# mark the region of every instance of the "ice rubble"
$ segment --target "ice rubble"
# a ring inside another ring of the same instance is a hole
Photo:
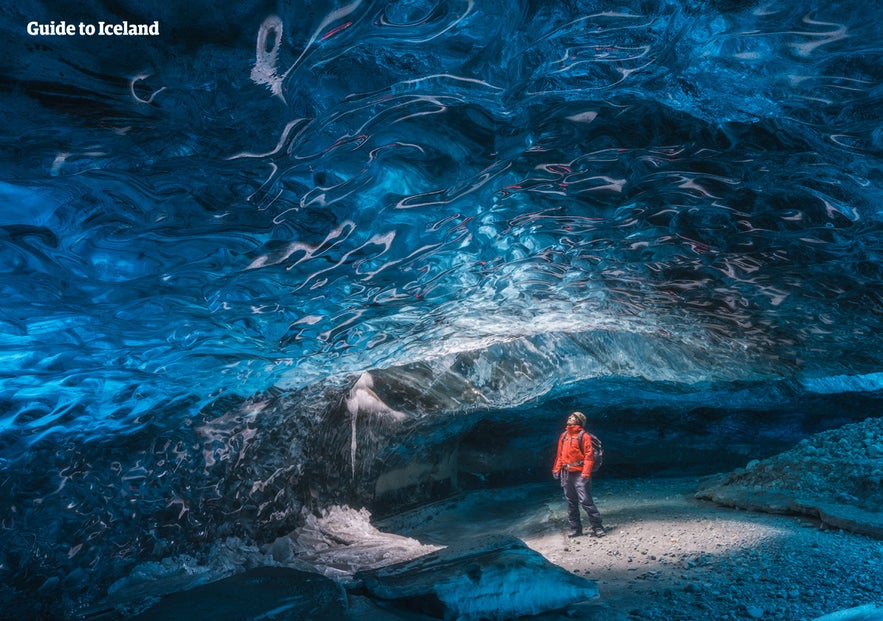
[[[150,590],[154,596],[180,589],[188,589],[227,577],[246,569],[268,566],[286,567],[312,572],[345,581],[356,572],[412,559],[437,550],[439,546],[425,545],[414,539],[380,531],[370,523],[371,515],[367,510],[333,505],[316,516],[304,511],[304,524],[290,533],[262,546],[234,536],[216,542],[206,553],[196,556],[185,554],[168,557],[160,562],[146,562],[135,567],[128,576],[119,580],[110,587],[109,592],[115,602],[139,598]],[[168,589],[163,589],[162,582],[170,585]]]
[[[414,539],[380,531],[371,524],[369,511],[336,506],[324,511],[320,516],[308,515],[304,524],[288,537],[276,541],[270,549],[288,546],[298,560],[310,563],[327,576],[341,580],[355,588],[364,587],[371,596],[447,619],[506,619],[553,610],[598,596],[598,588],[594,582],[570,573],[548,561],[517,538],[506,535],[469,537],[456,545],[445,547],[424,545]]]
[[[813,515],[828,525],[883,539],[883,418],[870,418],[864,421],[824,432],[803,440],[794,448],[765,460],[750,462],[747,467],[706,483],[697,493],[697,497],[724,505],[762,511]]]
[[[445,548],[422,544],[415,539],[382,532],[370,524],[370,512],[335,505],[318,516],[308,515],[303,526],[261,548],[232,540],[219,544],[202,562],[185,555],[159,563],[145,563],[114,588],[115,596],[91,611],[137,611],[160,601],[137,618],[145,621],[179,616],[184,610],[193,619],[225,617],[200,616],[207,607],[252,618],[292,619],[301,618],[340,618],[347,604],[341,587],[432,616],[465,621],[482,619],[501,620],[554,610],[599,596],[596,582],[574,575],[555,565],[510,535],[475,537]],[[236,567],[253,568],[225,578]],[[242,597],[230,591],[257,590]]]

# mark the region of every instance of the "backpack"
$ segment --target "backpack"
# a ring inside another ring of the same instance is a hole
[[[603,463],[603,456],[604,452],[602,443],[598,437],[582,429],[577,436],[577,443],[580,448],[582,448],[584,435],[589,434],[593,452],[593,461],[592,472],[599,470]]]
[[[600,440],[596,435],[589,433],[593,451],[593,457],[594,459],[592,468],[592,472],[598,471],[603,464],[603,455],[604,453],[603,446]],[[587,431],[582,433],[588,433]]]

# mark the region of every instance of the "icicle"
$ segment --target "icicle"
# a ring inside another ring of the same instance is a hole
[[[351,418],[351,468],[353,481],[355,478],[356,457],[357,441],[356,435],[357,431],[357,423],[358,409],[350,410]]]
[[[346,406],[351,418],[351,468],[353,480],[355,478],[357,441],[357,420],[359,412],[391,417],[396,420],[403,420],[406,415],[387,406],[372,389],[373,385],[373,379],[370,373],[364,372],[358,379],[348,394],[346,400]]]
[[[351,425],[351,444],[350,448],[351,458],[351,466],[352,478],[355,479],[356,456],[357,444],[357,421],[359,406],[357,396],[357,388],[361,380],[361,376],[356,384],[351,390],[347,396],[346,403],[347,409],[350,415]]]

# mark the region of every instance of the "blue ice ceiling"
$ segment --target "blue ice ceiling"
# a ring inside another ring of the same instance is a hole
[[[4,104],[0,228],[3,428],[23,435],[124,433],[159,415],[177,422],[219,397],[306,386],[325,379],[421,361],[442,365],[458,352],[514,351],[528,362],[552,357],[545,388],[593,377],[618,376],[682,383],[792,377],[859,376],[881,370],[881,73],[878,14],[862,3],[838,3],[809,11],[803,3],[644,3],[404,2],[236,3],[222,11],[185,3],[132,4],[108,17],[102,2],[60,7],[51,3],[4,9]],[[119,39],[27,37],[23,26],[30,19],[111,19],[160,23],[161,37]]]

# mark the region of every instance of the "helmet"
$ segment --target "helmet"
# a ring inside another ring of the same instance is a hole
[[[574,411],[576,412],[572,412],[569,416],[576,418],[580,426],[585,426],[587,420],[585,414],[581,413],[582,412]]]

